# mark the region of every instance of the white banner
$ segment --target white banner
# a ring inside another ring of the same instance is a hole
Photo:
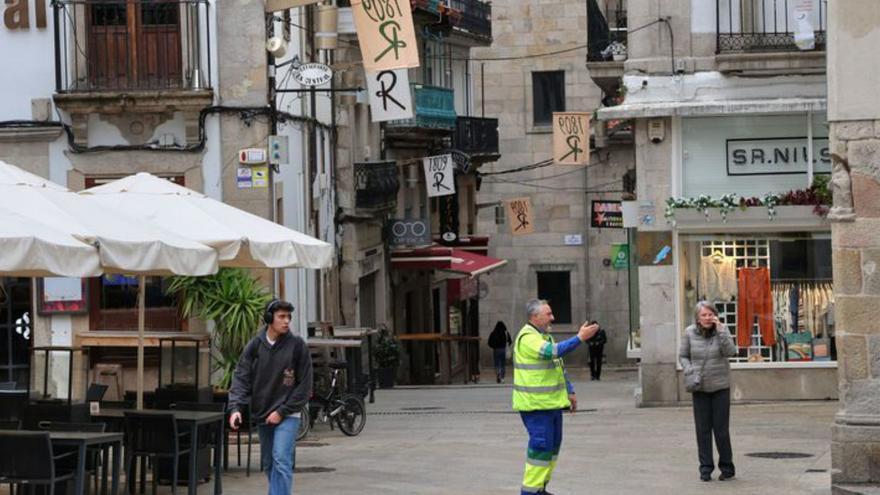
[[[412,96],[408,78],[408,69],[397,69],[366,73],[367,85],[372,121],[379,122],[413,118]]]
[[[423,159],[427,191],[429,197],[433,197],[449,195],[455,193],[454,169],[454,163],[450,154],[428,157]]]
[[[794,34],[795,45],[801,50],[811,50],[815,48],[815,30],[812,22],[814,7],[814,0],[795,0],[793,6]]]

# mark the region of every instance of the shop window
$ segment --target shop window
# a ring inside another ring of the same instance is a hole
[[[552,308],[556,323],[565,324],[572,323],[571,295],[570,286],[570,272],[566,271],[537,271],[538,289],[538,298],[548,301]]]
[[[682,246],[683,264],[685,326],[693,324],[693,309],[697,301],[704,299],[713,302],[739,347],[738,355],[732,358],[732,362],[782,362],[827,361],[837,359],[834,338],[834,298],[831,277],[831,245],[827,234],[812,234],[806,233],[769,236],[686,236]]]
[[[532,73],[533,122],[533,126],[548,126],[552,124],[552,112],[561,112],[565,110],[565,75],[564,71],[541,71]]]

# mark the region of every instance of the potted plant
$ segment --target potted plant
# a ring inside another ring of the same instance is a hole
[[[626,60],[627,56],[627,48],[625,44],[619,41],[613,41],[602,51],[605,58],[610,58],[615,61],[621,61]]]
[[[235,367],[244,348],[262,324],[263,313],[266,305],[271,298],[268,292],[248,271],[241,269],[223,268],[215,275],[203,277],[189,277],[181,276],[173,277],[166,293],[178,296],[182,315],[186,317],[195,317],[205,321],[214,321],[213,341],[219,355],[214,361],[218,365],[212,372],[219,369],[223,375],[216,384],[216,388],[226,390],[230,387]]]
[[[394,384],[394,380],[396,372],[400,359],[400,345],[398,340],[385,329],[380,332],[374,352],[374,356],[378,369],[378,383],[381,388],[392,388]]]

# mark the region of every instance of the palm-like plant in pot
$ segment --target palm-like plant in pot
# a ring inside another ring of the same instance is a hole
[[[193,317],[206,321],[214,321],[213,344],[219,356],[214,360],[216,366],[222,373],[220,380],[216,384],[217,388],[226,390],[230,387],[235,367],[244,348],[262,324],[262,316],[266,305],[271,298],[267,290],[246,270],[234,268],[223,268],[215,275],[203,277],[173,277],[167,292],[178,297],[183,317]]]
[[[394,384],[394,379],[400,360],[400,345],[398,339],[386,329],[380,331],[374,352],[374,356],[378,369],[378,383],[381,388],[392,388]]]

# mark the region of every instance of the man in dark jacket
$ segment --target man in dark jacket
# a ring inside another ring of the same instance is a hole
[[[295,440],[299,425],[301,409],[308,403],[312,386],[312,364],[308,348],[302,337],[290,334],[290,324],[293,307],[291,303],[275,299],[268,304],[264,316],[265,328],[247,344],[236,367],[229,395],[230,427],[237,431],[242,419],[241,408],[249,403],[252,417],[259,426],[261,462],[269,481],[268,495],[291,495],[293,487],[293,467],[295,456]]]

